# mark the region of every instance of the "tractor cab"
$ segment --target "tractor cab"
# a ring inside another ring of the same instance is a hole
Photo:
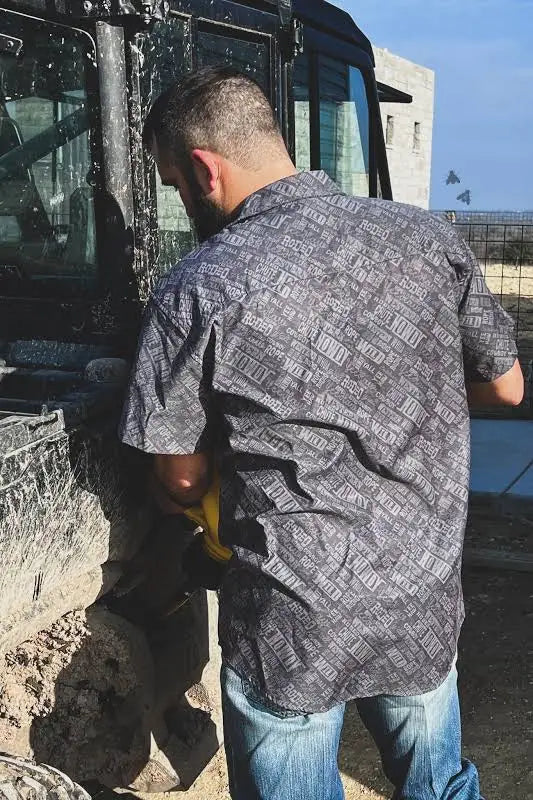
[[[141,134],[144,117],[156,96],[187,71],[206,65],[231,64],[257,80],[270,98],[298,169],[325,169],[347,193],[392,197],[378,104],[384,88],[376,86],[371,45],[347,14],[324,2],[276,0],[175,0],[153,4],[103,0],[34,2],[10,0],[0,12],[0,339],[36,339],[105,343],[126,355],[140,309],[155,280],[195,244],[188,220],[176,194],[160,185],[150,157],[142,151]]]
[[[0,354],[7,368],[44,368],[60,371],[45,382],[5,373],[0,384],[0,410],[37,413],[43,405],[73,411],[72,387],[84,389],[85,415],[97,414],[101,398],[83,383],[87,361],[97,357],[131,358],[143,305],[156,281],[194,245],[194,235],[178,194],[160,183],[151,156],[142,150],[141,134],[144,120],[154,98],[186,72],[205,65],[232,65],[255,79],[269,96],[291,154],[298,169],[323,169],[349,194],[392,198],[379,107],[380,96],[390,100],[395,91],[376,83],[372,46],[347,13],[320,0],[181,0],[142,3],[126,0],[6,0],[0,11]]]

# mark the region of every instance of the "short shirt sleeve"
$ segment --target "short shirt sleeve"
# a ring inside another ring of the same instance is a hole
[[[465,377],[467,382],[490,382],[507,373],[513,366],[517,357],[517,350],[515,334],[515,324],[489,289],[474,255],[464,241],[460,240],[460,249],[450,260],[454,266],[459,283],[460,294],[459,301],[459,319],[463,350]]]
[[[188,455],[205,450],[207,446],[211,355],[210,330],[199,320],[184,330],[175,323],[165,309],[154,298],[147,307],[119,430],[119,437],[126,444],[148,453],[166,455]]]

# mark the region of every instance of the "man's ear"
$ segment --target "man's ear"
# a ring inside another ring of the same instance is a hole
[[[215,154],[205,150],[195,149],[191,154],[192,161],[197,180],[204,194],[207,196],[214,192],[218,183],[220,172],[219,163]]]

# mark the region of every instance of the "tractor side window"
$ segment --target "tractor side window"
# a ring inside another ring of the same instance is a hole
[[[297,169],[306,171],[311,169],[311,126],[309,80],[309,57],[304,52],[295,60],[293,89],[294,97],[295,139],[295,164]]]
[[[88,108],[88,71],[96,60],[92,40],[66,28],[42,23],[31,27],[17,14],[0,11],[0,33],[17,41],[17,52],[0,52],[0,292],[28,294],[81,293],[96,286],[97,270],[96,239],[90,133],[90,116]]]
[[[270,95],[270,66],[269,50],[266,43],[258,41],[249,41],[215,33],[200,31],[198,35],[198,67],[217,66],[232,66],[256,81],[267,95]]]
[[[142,78],[143,118],[147,115],[150,108],[159,95],[177,81],[188,69],[186,38],[186,27],[183,21],[171,18],[164,21],[156,22],[149,34],[141,40],[143,69]],[[188,217],[179,195],[174,188],[165,186],[161,182],[157,170],[155,170],[159,252],[155,277],[164,275],[188,252],[194,248],[195,240]]]
[[[319,73],[320,77],[320,142],[321,166],[347,195],[369,196],[370,131],[370,116],[365,83],[361,71],[354,67],[326,56],[321,56]]]
[[[327,172],[343,191],[351,195],[368,196],[370,189],[369,177],[370,153],[370,116],[365,81],[360,70],[348,64],[322,54],[310,52],[300,55],[295,61],[293,86],[295,129],[295,161],[297,169],[306,170],[313,168],[313,162]],[[311,120],[317,91],[311,93],[311,59],[316,59],[316,68],[313,72],[318,75],[318,98],[320,118],[320,131],[312,132]]]
[[[154,25],[149,34],[141,40],[143,69],[142,78],[143,116],[146,116],[151,105],[161,93],[192,68],[187,23],[173,17]],[[212,30],[212,25],[209,31],[199,29],[194,53],[198,66],[232,65],[258,82],[266,92],[270,92],[270,64],[269,45],[267,41],[243,39]],[[162,276],[196,245],[195,236],[178,193],[171,187],[163,187],[156,173],[157,214],[159,245],[159,258],[155,277]]]

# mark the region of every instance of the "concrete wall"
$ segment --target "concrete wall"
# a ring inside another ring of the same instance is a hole
[[[389,139],[387,149],[394,199],[398,201],[426,208],[429,208],[434,107],[435,75],[433,71],[402,58],[384,49],[374,48],[377,80],[412,95],[413,103],[409,105],[392,103],[381,103],[381,110],[385,137],[389,128]],[[415,122],[419,127],[418,141],[415,143]]]

